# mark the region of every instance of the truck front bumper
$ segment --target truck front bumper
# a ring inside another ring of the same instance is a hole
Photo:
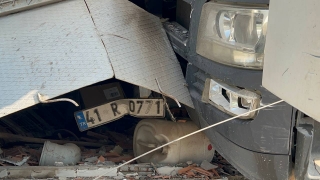
[[[291,172],[291,145],[293,108],[285,103],[267,109],[259,111],[256,117],[252,120],[248,120],[236,119],[205,131],[207,135],[215,146],[216,150],[243,174],[250,179],[288,179]],[[191,113],[202,128],[232,117],[230,115],[208,103],[202,102],[202,94],[205,87],[204,83],[206,79],[211,78],[218,79],[230,85],[241,87],[246,89],[260,91],[262,98],[262,104],[268,104],[280,100],[261,86],[262,72],[258,71],[235,68],[216,63],[200,56],[191,57],[187,69],[187,80],[188,86],[195,108],[195,112]]]

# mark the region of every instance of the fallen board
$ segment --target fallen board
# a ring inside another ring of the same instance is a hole
[[[95,24],[108,53],[110,59],[117,79],[121,80],[159,92],[155,78],[158,79],[161,87],[165,93],[173,96],[183,103],[193,108],[193,105],[187,87],[184,86],[185,82],[180,65],[176,57],[160,21],[158,17],[152,15],[127,0],[85,0],[91,13]]]
[[[64,1],[46,6],[2,17],[0,17],[0,28],[1,26],[0,38],[0,117],[10,114],[38,103],[37,93],[41,93],[47,97],[43,99],[53,98],[69,92],[113,77],[114,75],[109,59],[99,36],[96,32],[94,24],[83,0],[73,0],[69,1]]]
[[[143,10],[126,0],[95,0],[69,0],[6,16],[0,18],[1,31],[0,36],[0,117],[7,115],[39,103],[37,93],[44,95],[44,99],[50,99],[77,89],[115,77],[121,80],[159,92],[155,79],[158,78],[161,87],[165,93],[173,96],[185,105],[193,107],[189,92],[185,86],[185,81],[181,69],[159,19]]]

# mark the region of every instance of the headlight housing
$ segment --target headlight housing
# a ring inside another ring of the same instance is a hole
[[[220,4],[212,2],[208,2],[203,7],[199,26],[197,42],[197,53],[207,58],[224,64],[246,68],[258,69],[262,69],[263,63],[266,29],[267,31],[268,11],[266,8],[235,6]]]

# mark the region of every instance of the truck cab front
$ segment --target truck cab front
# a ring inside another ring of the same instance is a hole
[[[264,52],[267,30],[269,0],[250,0],[210,1],[200,0],[196,1],[188,0],[178,0],[176,21],[163,23],[176,53],[188,61],[186,75],[187,83],[195,108],[195,112],[190,109],[189,112],[195,121],[198,121],[201,127],[205,127],[235,116],[249,112],[244,116],[205,131],[213,143],[217,151],[245,176],[250,179],[288,179],[291,172],[291,153],[293,130],[293,126],[296,110],[285,102],[257,112],[250,112],[255,109],[279,100],[278,98],[262,86],[262,79],[264,59]]]

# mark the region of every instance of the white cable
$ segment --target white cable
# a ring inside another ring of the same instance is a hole
[[[257,111],[265,108],[270,107],[274,105],[279,103],[284,102],[284,100],[280,100],[278,101],[267,105],[250,111],[233,117],[219,122],[208,126],[199,130],[193,132],[179,138],[167,143],[149,151],[130,160],[116,167],[115,168],[116,170],[117,169],[134,161],[142,157],[151,153],[164,147],[178,141],[203,131],[216,126],[232,120],[242,116],[244,116],[249,113]],[[103,176],[108,174],[108,173],[112,172],[114,168],[111,170],[106,172],[99,176],[93,179],[96,180]]]
[[[163,95],[162,95],[164,102],[166,108],[170,117],[173,122],[176,122],[176,119],[170,110],[170,109],[165,96]]]
[[[56,99],[50,100],[43,100],[40,93],[38,93],[38,98],[39,102],[43,103],[47,103],[60,102],[66,101],[71,103],[78,107],[79,106],[78,103],[71,99],[65,98]]]
[[[161,94],[168,97],[172,99],[176,102],[180,109],[181,105],[177,99],[171,95],[165,93],[160,86],[159,82],[157,78],[155,78],[157,84],[160,92]]]

